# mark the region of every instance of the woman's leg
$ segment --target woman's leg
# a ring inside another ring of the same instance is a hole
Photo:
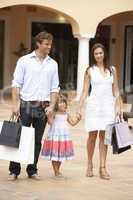
[[[91,132],[90,131],[89,136],[87,140],[87,149],[88,161],[88,165],[87,174],[85,174],[89,177],[92,177],[93,175],[93,170],[92,172],[93,164],[92,160],[93,158],[95,146],[97,135],[97,131],[93,131],[95,132]]]
[[[100,131],[99,134],[99,147],[100,161],[100,172],[99,170],[100,174],[100,177],[104,179],[110,179],[110,177],[106,170],[106,162],[107,154],[108,146],[104,144],[105,132],[106,131]]]

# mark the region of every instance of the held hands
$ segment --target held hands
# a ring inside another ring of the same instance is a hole
[[[45,112],[47,116],[52,114],[54,110],[54,105],[51,105],[45,108]]]
[[[68,115],[68,122],[73,126],[75,126],[81,119],[81,115],[78,113],[77,113],[73,116]]]
[[[77,115],[80,116],[81,119],[82,115],[82,107],[79,107],[77,111]]]
[[[76,114],[77,121],[80,121],[82,117],[80,113],[79,112],[77,113]]]

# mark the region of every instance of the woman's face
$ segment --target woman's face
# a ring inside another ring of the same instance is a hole
[[[94,52],[94,56],[96,63],[103,63],[104,57],[104,53],[103,49],[99,47],[100,48],[95,49]]]

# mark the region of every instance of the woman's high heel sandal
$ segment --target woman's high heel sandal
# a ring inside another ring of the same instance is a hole
[[[99,172],[100,177],[101,179],[110,180],[110,176],[107,172],[105,167],[100,167]]]
[[[93,177],[94,176],[93,173],[93,167],[89,168],[88,167],[86,174],[87,177]]]

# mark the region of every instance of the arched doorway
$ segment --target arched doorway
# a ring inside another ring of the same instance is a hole
[[[110,64],[114,64],[117,68],[119,80],[119,85],[122,93],[126,92],[133,93],[133,20],[132,22],[133,16],[133,11],[129,12],[119,13],[109,17],[105,19],[98,25],[96,33],[94,38],[90,40],[90,49],[93,44],[97,42],[101,42],[106,47],[109,57]]]
[[[28,52],[32,49],[33,45],[33,39],[36,34],[41,31],[45,30],[51,32],[54,36],[54,43],[53,48],[51,52],[51,56],[57,61],[59,65],[60,85],[62,89],[76,89],[77,69],[77,60],[78,42],[76,38],[73,37],[74,33],[78,26],[74,20],[70,17],[62,13],[49,8],[39,6],[31,5],[20,5],[16,6],[13,6],[0,9],[0,20],[5,17],[4,22],[8,25],[4,31],[3,36],[0,33],[0,41],[3,41],[2,37],[7,36],[5,38],[6,44],[8,40],[5,50],[4,55],[1,54],[3,58],[6,62],[6,64],[1,64],[0,67],[1,74],[1,78],[0,89],[7,85],[11,84],[12,76],[16,63],[17,59],[24,54]],[[3,50],[4,48],[2,46],[2,42],[0,44]]]
[[[34,43],[33,45],[34,40],[34,36],[40,32],[44,30],[46,30],[54,35],[53,47],[50,54],[52,58],[53,58],[58,62],[59,68],[60,88],[64,90],[74,89],[72,90],[76,89],[77,75],[77,65],[78,47],[78,43],[77,39],[73,37],[71,25],[66,23],[58,23],[38,22],[33,21],[31,25],[32,47],[33,49]]]

